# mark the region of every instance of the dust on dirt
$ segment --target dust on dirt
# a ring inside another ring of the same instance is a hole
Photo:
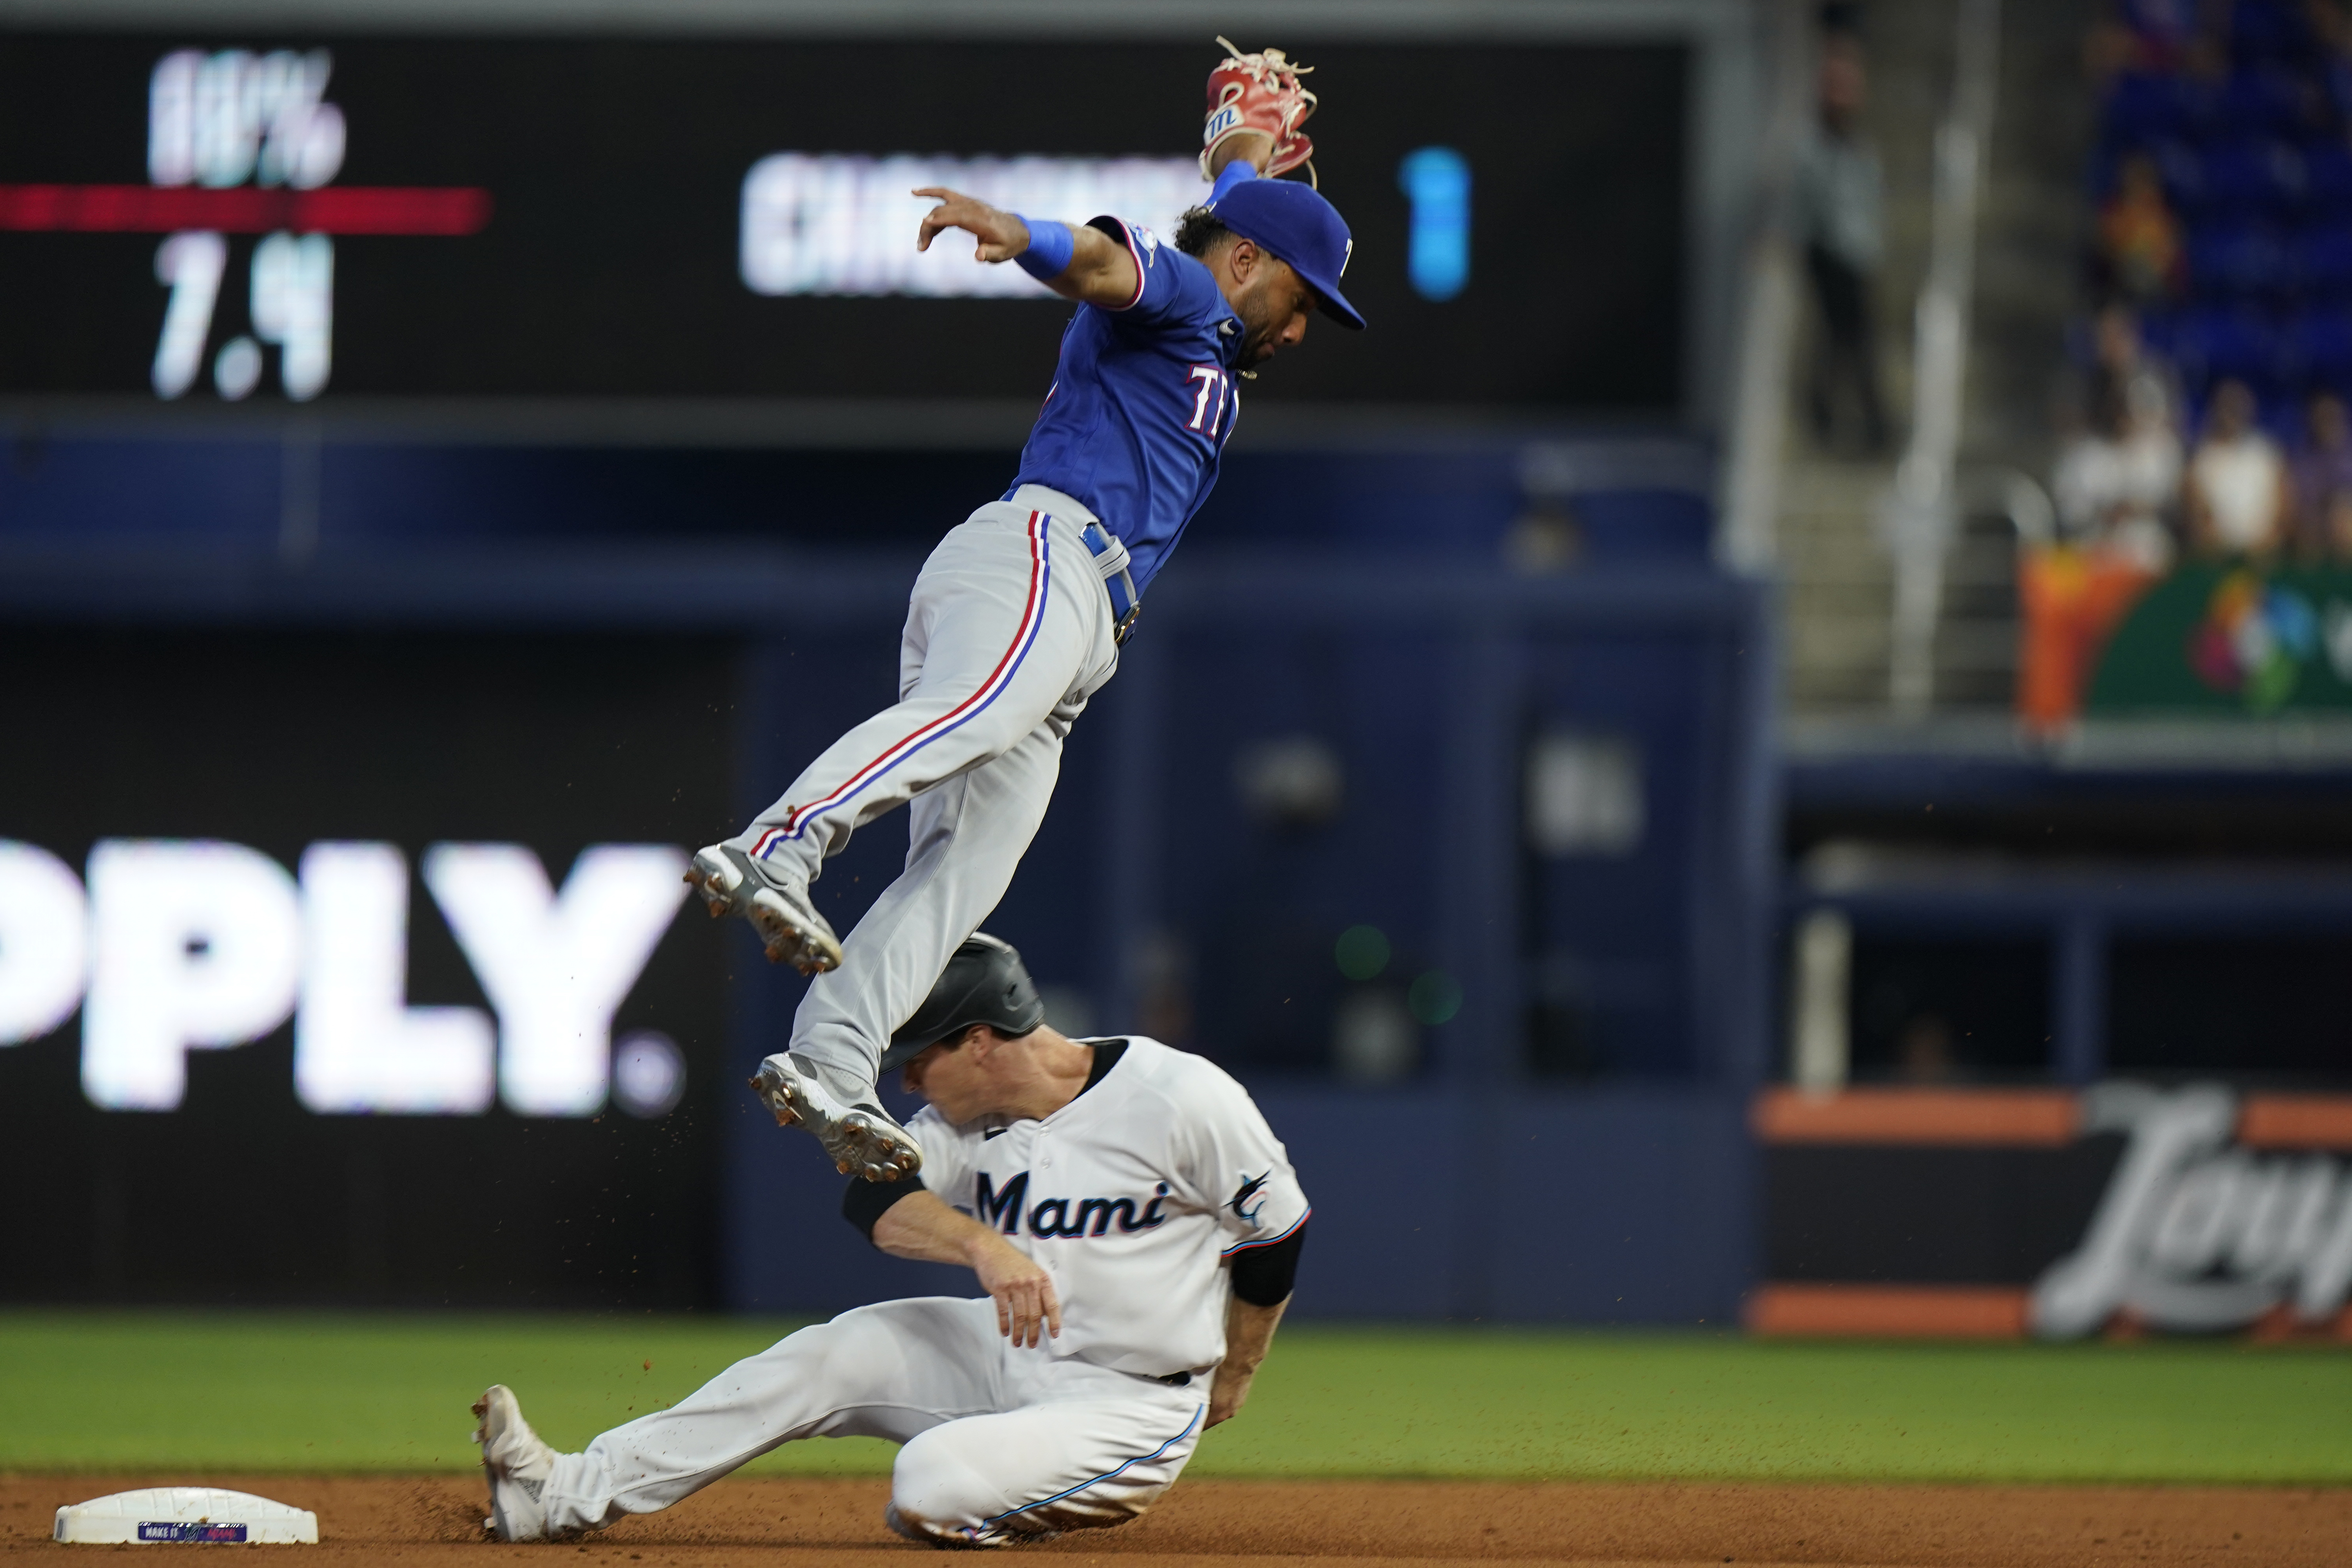
[[[1261,1568],[1332,1557],[1418,1565],[1495,1562],[1890,1565],[1954,1568],[2072,1568],[2078,1564],[2196,1564],[2202,1568],[2335,1568],[2352,1555],[2352,1489],[1392,1481],[1302,1482],[1188,1479],[1139,1521],[1014,1551],[1023,1555],[1140,1558],[1135,1568]],[[135,1487],[177,1484],[226,1485],[316,1510],[322,1542],[302,1557],[325,1568],[488,1568],[507,1559],[593,1568],[910,1568],[905,1554],[926,1550],[891,1536],[880,1521],[888,1487],[883,1479],[734,1479],[662,1513],[631,1519],[583,1542],[520,1547],[486,1542],[481,1483],[457,1477],[278,1477],[185,1474],[0,1477],[0,1557],[175,1549],[58,1546],[47,1538],[57,1506]]]

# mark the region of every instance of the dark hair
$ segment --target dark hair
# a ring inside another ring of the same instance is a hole
[[[1203,257],[1233,236],[1233,231],[1213,212],[1204,206],[1194,206],[1182,213],[1172,241],[1179,251],[1196,258]]]

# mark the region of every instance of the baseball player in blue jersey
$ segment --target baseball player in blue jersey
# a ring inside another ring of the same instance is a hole
[[[884,1182],[919,1170],[921,1148],[881,1107],[874,1088],[882,1049],[1005,890],[1052,795],[1063,742],[1088,699],[1110,679],[1144,595],[1211,488],[1239,412],[1239,379],[1303,337],[1315,310],[1359,330],[1364,321],[1338,287],[1353,243],[1339,213],[1310,185],[1265,176],[1305,163],[1309,147],[1297,129],[1314,102],[1277,50],[1226,59],[1213,76],[1202,169],[1215,183],[1171,242],[1111,216],[1074,225],[1002,211],[945,188],[917,191],[939,203],[920,226],[919,249],[950,227],[974,235],[981,263],[1013,262],[1080,307],[1064,333],[1056,374],[1010,489],[945,535],[917,578],[902,637],[899,701],[842,736],[739,835],[698,851],[688,874],[716,915],[740,914],[759,930],[768,956],[815,975],[795,1018],[789,1049],[765,1059],[752,1085],[782,1123],[806,1126],[842,1171]],[[808,888],[859,826],[908,804],[911,843],[905,870],[842,942],[810,901]]]

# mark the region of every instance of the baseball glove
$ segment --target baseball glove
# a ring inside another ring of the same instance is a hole
[[[1278,47],[1245,54],[1221,36],[1217,40],[1229,54],[1212,72],[1207,86],[1208,104],[1201,163],[1203,178],[1213,178],[1209,161],[1218,145],[1239,132],[1256,132],[1272,137],[1275,148],[1265,174],[1274,177],[1304,166],[1313,185],[1312,142],[1298,131],[1316,108],[1317,95],[1301,85],[1300,79],[1313,68],[1291,62]]]

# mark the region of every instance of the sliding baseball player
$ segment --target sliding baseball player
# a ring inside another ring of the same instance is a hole
[[[503,1542],[558,1539],[671,1505],[788,1440],[865,1435],[901,1442],[886,1522],[906,1537],[947,1545],[995,1546],[1134,1519],[1174,1484],[1203,1430],[1240,1412],[1290,1296],[1310,1210],[1283,1147],[1243,1088],[1208,1060],[1145,1038],[1072,1040],[1045,1026],[1036,988],[1011,946],[978,933],[962,943],[882,1059],[929,1102],[909,1128],[923,1154],[921,1175],[849,1184],[843,1212],[886,1252],[972,1268],[985,1297],[904,1299],[856,1309],[730,1367],[677,1405],[603,1434],[580,1453],[558,1454],[530,1430],[510,1389],[494,1384],[473,1408],[491,1497],[487,1529]]]
[[[981,263],[1015,263],[1079,307],[1064,334],[1057,371],[1010,489],[947,533],[917,578],[902,637],[900,700],[840,738],[740,834],[698,852],[688,873],[714,913],[745,916],[760,931],[767,955],[816,976],[794,1018],[789,1050],[767,1058],[752,1084],[782,1123],[807,1127],[842,1170],[879,1183],[917,1171],[923,1152],[874,1094],[881,1051],[959,945],[997,905],[1044,816],[1066,734],[1092,695],[1109,679],[1149,586],[1213,484],[1239,410],[1239,380],[1303,337],[1313,310],[1359,329],[1364,321],[1338,289],[1352,243],[1341,216],[1309,184],[1269,177],[1306,164],[1312,147],[1298,131],[1315,101],[1278,50],[1230,57],[1213,72],[1202,169],[1215,184],[1170,242],[1113,216],[1074,225],[1004,212],[945,188],[916,192],[938,200],[918,234],[919,249],[950,228],[974,235]],[[899,805],[910,805],[910,850],[904,872],[842,942],[811,902],[808,889],[856,828]]]

